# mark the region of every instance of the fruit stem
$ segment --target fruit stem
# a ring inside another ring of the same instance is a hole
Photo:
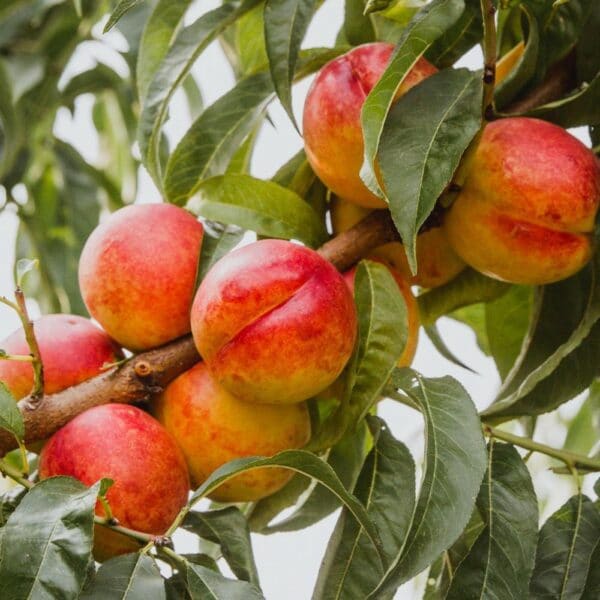
[[[22,472],[12,465],[8,463],[3,460],[0,460],[0,472],[25,488],[31,489],[35,484],[25,477]]]
[[[531,451],[541,453],[561,461],[571,469],[582,468],[589,471],[600,471],[600,460],[566,450],[557,449],[535,441],[529,438],[518,436],[502,430],[490,426],[484,425],[484,432],[487,436],[507,442]]]
[[[494,115],[494,89],[496,65],[496,29],[495,16],[496,10],[493,4],[492,0],[480,0],[481,10],[483,22],[483,43],[482,43],[484,58],[483,91],[482,108],[482,112],[484,120],[489,121],[493,119]]]
[[[35,359],[30,355],[13,355],[4,353],[0,353],[0,360],[7,360],[21,362],[34,362]]]

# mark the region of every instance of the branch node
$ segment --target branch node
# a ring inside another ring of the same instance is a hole
[[[150,364],[150,363],[145,360],[140,360],[135,363],[134,371],[137,376],[141,378],[147,378],[153,374],[154,370]]]
[[[170,536],[162,535],[164,536],[153,536],[153,544],[158,548],[165,548],[165,547],[173,549],[174,547],[172,539]]]

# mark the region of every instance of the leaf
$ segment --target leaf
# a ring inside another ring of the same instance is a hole
[[[404,350],[408,337],[408,311],[397,284],[388,268],[383,265],[369,261],[361,261],[356,271],[354,293],[358,316],[359,333],[357,346],[350,370],[348,409],[356,421],[362,420],[372,406],[380,397],[382,389],[391,374]]]
[[[457,567],[446,600],[461,600],[465,598],[496,598],[520,600],[527,597],[529,580],[534,566],[537,532],[538,513],[537,500],[529,471],[514,447],[508,444],[492,443],[489,447],[488,469],[478,496],[477,505],[486,525],[468,554]]]
[[[4,383],[0,380],[0,429],[3,429],[15,436],[18,441],[24,440],[25,429],[22,415],[17,405],[17,401]]]
[[[104,28],[103,33],[107,33],[120,19],[124,14],[142,2],[144,0],[121,0],[113,10]],[[79,8],[78,14],[81,14],[81,0],[77,0]]]
[[[596,381],[590,387],[588,396],[575,417],[573,418],[568,427],[567,434],[563,447],[573,452],[588,455],[600,437],[600,382]]]
[[[0,497],[0,528],[3,528],[6,524],[11,514],[12,514],[28,491],[26,488],[19,486],[15,486],[4,492]],[[0,535],[2,530],[0,529]]]
[[[260,590],[254,585],[244,581],[238,581],[226,578],[210,569],[202,566],[188,563],[186,571],[187,577],[187,588],[191,596],[192,600],[264,600],[264,597]]]
[[[138,140],[143,161],[149,172],[158,183],[161,179],[159,153],[160,151],[161,128],[166,116],[169,103],[176,90],[188,74],[194,62],[210,43],[229,25],[259,2],[259,0],[232,0],[205,14],[178,32],[155,72],[142,99],[142,111],[140,117],[138,132]]]
[[[409,70],[428,47],[458,20],[464,9],[464,0],[434,0],[419,11],[406,28],[385,71],[364,102],[361,112],[361,122],[364,140],[364,161],[360,175],[365,184],[374,192],[379,192],[379,187],[375,176],[374,165],[384,124],[396,93]]]
[[[403,95],[391,109],[381,136],[378,158],[392,217],[402,239],[411,268],[416,274],[416,240],[419,229],[433,209],[438,198],[450,182],[464,152],[481,126],[481,102],[482,86],[480,73],[460,69],[442,71],[429,77]]]
[[[205,227],[199,263],[199,267],[196,284],[196,289],[212,267],[217,262],[240,242],[245,232],[241,229],[233,226],[222,227],[212,233],[214,228]]]
[[[374,430],[375,443],[369,454],[361,471],[354,493],[365,506],[369,515],[381,533],[385,554],[391,558],[399,552],[408,529],[415,502],[415,466],[411,454],[403,443],[394,439],[382,420],[372,417],[368,417],[370,427]],[[328,544],[313,594],[313,600],[333,598],[364,598],[377,584],[384,572],[381,563],[373,552],[360,527],[344,510],[340,515]]]
[[[597,570],[598,565],[591,564],[591,558],[600,537],[600,512],[590,499],[580,494],[571,498],[548,519],[540,531],[535,566],[529,589],[530,600],[552,599],[564,600],[572,598],[580,598],[585,586],[589,571]]]
[[[584,590],[581,596],[581,600],[596,600],[600,595],[600,569],[596,568],[590,568]],[[600,564],[600,543],[598,543],[595,548],[590,561],[590,566]]]
[[[501,378],[505,379],[518,358],[525,336],[527,332],[532,311],[533,294],[531,288],[526,286],[513,286],[501,297],[485,304],[485,324],[489,348]]]
[[[149,555],[138,553],[133,553],[116,557],[104,562],[81,596],[81,600],[166,600],[164,585],[164,581],[153,559]]]
[[[39,268],[39,260],[37,259],[32,260],[24,258],[18,260],[15,267],[16,275],[16,282],[18,287],[22,287],[23,280],[27,273],[35,269]]]
[[[283,107],[297,130],[298,128],[293,112],[291,91],[294,74],[301,44],[318,4],[318,0],[266,0],[264,11],[264,34],[271,75],[274,87]]]
[[[196,194],[188,203],[186,208],[196,215],[223,223],[232,224],[272,238],[293,239],[299,240],[314,248],[320,246],[327,238],[326,230],[313,209],[298,196],[289,190],[271,182],[254,178],[248,175],[238,175],[232,174],[214,177],[203,182],[197,189]]]
[[[355,46],[376,41],[376,35],[374,27],[370,17],[367,13],[368,8],[363,0],[345,0],[344,5],[344,21],[342,29],[345,38],[350,45]]]
[[[457,539],[469,521],[487,464],[485,445],[478,416],[474,405],[463,387],[455,380],[449,377],[428,379],[409,369],[397,369],[392,376],[392,383],[407,396],[410,402],[421,410],[425,419],[426,455],[423,478],[417,504],[412,515],[410,528],[401,550],[396,554],[382,580],[368,598],[374,599],[390,592],[423,570]]]
[[[3,538],[0,550],[0,597],[4,600],[21,600],[25,598],[47,599],[59,597],[63,599],[78,598],[85,578],[87,566],[91,558],[94,512],[97,497],[98,485],[88,488],[75,479],[64,477],[55,477],[40,482],[30,490],[10,517],[3,530]]]
[[[0,88],[2,92],[0,95],[0,182],[11,168],[17,155],[20,143],[19,140],[19,120],[13,104],[12,82],[2,60],[0,60]]]
[[[228,507],[223,509],[203,512],[189,512],[182,526],[186,530],[220,546],[224,557],[236,577],[260,585],[251,545],[248,523],[245,517],[237,507]]]
[[[471,305],[496,299],[510,289],[510,284],[487,277],[468,267],[449,282],[418,296],[417,298],[421,323],[426,326],[434,323],[440,317],[448,314],[460,308]]]
[[[376,551],[381,554],[381,542],[377,531],[360,502],[346,490],[338,477],[328,464],[311,453],[303,450],[288,450],[279,453],[270,458],[251,457],[233,460],[218,469],[193,493],[190,502],[192,504],[213,491],[222,483],[239,473],[249,470],[264,467],[284,467],[313,478],[334,493],[364,528]]]

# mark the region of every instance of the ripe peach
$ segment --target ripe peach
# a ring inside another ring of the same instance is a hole
[[[594,154],[580,142],[563,129],[551,123],[531,118],[507,118],[489,124],[486,128],[462,190],[446,218],[445,229],[452,246],[467,264],[488,275],[510,282],[526,284],[545,284],[568,277],[583,267],[592,254],[592,233],[600,198],[600,173]]]
[[[75,477],[86,485],[91,485],[103,478],[113,479],[114,483],[107,493],[107,498],[114,516],[122,526],[157,535],[163,534],[187,501],[189,489],[189,479],[184,457],[169,433],[151,416],[135,407],[119,404],[105,404],[83,412],[54,434],[40,454],[40,475],[42,479],[59,475]],[[104,560],[112,556],[136,550],[136,543],[123,535],[98,526],[95,533],[94,554],[97,560]],[[105,516],[103,508],[98,502],[95,513]]]
[[[35,321],[33,325],[44,368],[44,392],[48,394],[55,393],[93,377],[101,372],[103,365],[114,362],[123,357],[121,351],[105,332],[100,329],[87,319],[76,315],[53,314],[43,316]],[[0,381],[4,382],[17,400],[32,392],[34,378],[31,363],[8,360],[0,360]],[[16,355],[28,355],[30,351],[23,329],[20,328],[0,342],[0,348],[9,354]]]
[[[360,46],[335,59],[323,67],[312,84],[305,102],[303,120],[305,150],[310,164],[322,182],[336,194],[344,199],[366,207],[385,207],[386,203],[369,191],[360,178],[364,149],[360,119],[361,108],[366,97],[382,75],[395,47],[389,43],[377,42]],[[397,98],[425,78],[438,70],[422,57],[408,73],[397,94]]]
[[[287,241],[269,239],[257,242],[229,253],[210,270],[200,286],[193,304],[191,318],[193,336],[199,351],[216,381],[241,400],[263,403],[293,403],[305,400],[327,387],[341,373],[353,350],[357,329],[355,305],[344,281],[332,265],[312,250]]]
[[[404,350],[398,361],[398,367],[409,367],[413,360],[416,352],[420,323],[418,307],[416,299],[412,293],[409,283],[404,279],[400,275],[396,270],[388,268],[398,286],[406,304],[408,320],[407,342]],[[354,286],[356,271],[356,267],[354,267],[344,273],[344,278],[348,286],[352,293],[354,292]]]
[[[442,227],[434,227],[418,235],[417,240],[417,255],[418,273],[413,276],[408,263],[403,245],[399,242],[393,242],[379,246],[371,252],[370,258],[378,259],[389,266],[412,285],[418,285],[425,288],[434,288],[448,282],[464,269],[466,265],[457,255],[451,247]],[[334,234],[345,231],[360,221],[371,211],[367,209],[344,201],[335,197],[331,205],[331,217]]]
[[[250,456],[270,456],[284,450],[302,447],[310,439],[310,419],[305,403],[286,405],[256,405],[239,400],[215,383],[204,363],[199,363],[173,381],[156,401],[155,412],[158,419],[177,441],[187,460],[193,485],[197,487],[216,469],[232,459]],[[224,483],[211,495],[213,499],[224,502],[254,501],[273,493],[285,485],[294,473],[282,468],[263,468],[241,474]]]
[[[138,351],[162,345],[190,331],[189,313],[193,297],[203,232],[203,226],[187,211],[169,204],[130,205],[114,213],[94,230],[88,239],[81,255],[79,267],[79,282],[83,298],[90,313],[114,339],[127,348]]]

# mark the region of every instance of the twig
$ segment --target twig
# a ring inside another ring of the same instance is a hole
[[[494,89],[496,66],[496,31],[495,16],[496,10],[493,4],[492,0],[480,0],[481,10],[483,22],[483,44],[484,64],[483,87],[482,113],[485,120],[492,120],[494,117]]]

